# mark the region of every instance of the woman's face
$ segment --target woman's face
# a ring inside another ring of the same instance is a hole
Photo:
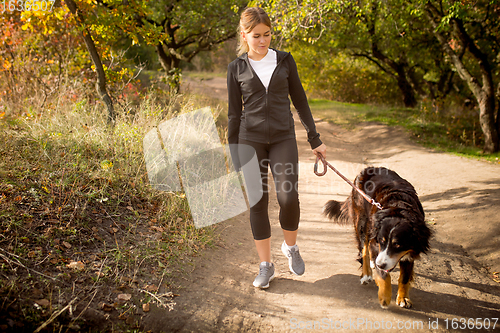
[[[241,32],[243,37],[247,42],[249,47],[248,56],[253,60],[260,60],[265,57],[268,51],[270,45],[271,39],[271,29],[266,24],[260,23],[254,27],[254,29],[247,33]]]

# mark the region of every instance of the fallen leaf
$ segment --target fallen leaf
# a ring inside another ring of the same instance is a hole
[[[115,309],[114,308],[113,306],[106,303],[102,303],[101,305],[101,309],[104,311],[109,312]]]
[[[72,269],[81,270],[85,268],[85,265],[80,261],[77,262],[73,261],[67,265],[67,267]]]
[[[63,241],[62,244],[68,249],[69,249],[73,246],[71,244],[65,241]]]
[[[112,229],[113,233],[116,233],[120,230],[117,228],[113,227]]]
[[[124,276],[120,277],[120,282],[124,283],[132,281],[131,280],[131,278],[127,276]]]
[[[34,302],[39,305],[44,307],[48,307],[50,305],[50,301],[46,299],[41,299]]]
[[[130,294],[119,294],[117,297],[118,300],[121,301],[127,301],[131,299],[132,295]]]
[[[127,210],[128,209],[133,212],[134,210],[132,206],[127,206]]]
[[[131,325],[135,324],[134,323],[134,317],[132,316],[128,316],[125,320],[126,324]]]
[[[153,285],[147,285],[144,289],[150,292],[154,292],[158,291],[158,287],[156,285],[152,284]]]
[[[39,298],[43,296],[43,294],[41,290],[36,288],[33,288],[31,291],[31,296],[35,298]]]
[[[148,303],[144,304],[143,303],[142,308],[144,312],[149,312],[150,310],[150,304]]]

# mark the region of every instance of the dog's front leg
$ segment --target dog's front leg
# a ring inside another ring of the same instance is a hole
[[[391,279],[390,274],[375,268],[375,273],[374,275],[375,281],[378,287],[378,296],[379,302],[382,308],[387,309],[390,303],[392,295],[391,283]]]
[[[378,244],[374,238],[369,243],[369,249],[371,261],[373,262],[373,276],[378,287],[378,296],[379,302],[382,308],[388,308],[391,300],[392,295],[391,282],[391,278],[389,273],[381,270],[375,266],[376,259],[379,253],[380,248]]]
[[[412,302],[410,301],[409,292],[411,286],[411,282],[413,278],[413,274],[414,262],[413,260],[400,260],[400,274],[398,284],[398,292],[396,302],[399,306],[404,308],[408,308],[412,307]]]
[[[370,261],[370,254],[369,249],[368,242],[366,242],[363,248],[362,253],[362,275],[360,281],[362,285],[365,285],[372,281],[373,281],[372,275],[372,271]]]

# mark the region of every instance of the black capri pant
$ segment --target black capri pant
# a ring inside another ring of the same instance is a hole
[[[290,231],[294,231],[298,229],[300,214],[298,191],[298,152],[296,139],[292,138],[273,144],[266,144],[253,142],[240,139],[238,143],[248,145],[254,148],[256,152],[259,165],[263,188],[263,195],[259,202],[250,208],[250,220],[253,236],[255,240],[262,240],[271,237],[271,228],[268,213],[269,193],[268,172],[269,166],[272,172],[278,201],[280,208],[279,215],[279,219],[282,229]]]

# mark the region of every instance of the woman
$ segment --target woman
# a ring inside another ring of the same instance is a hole
[[[257,7],[249,7],[243,12],[240,19],[238,53],[239,57],[229,64],[227,77],[228,95],[228,144],[248,145],[254,148],[258,159],[264,192],[259,202],[250,208],[250,223],[260,261],[259,272],[253,284],[256,288],[267,288],[274,277],[274,265],[271,261],[271,231],[268,213],[267,175],[269,166],[274,178],[278,202],[280,207],[279,220],[285,238],[281,250],[289,260],[289,268],[295,275],[302,275],[306,269],[296,244],[300,212],[297,187],[298,181],[298,155],[293,118],[290,108],[289,95],[307,132],[308,141],[314,154],[326,155],[326,147],[319,138],[303,87],[300,81],[293,57],[288,53],[269,48],[271,40],[271,22],[265,11]],[[245,158],[239,155],[240,160]]]

